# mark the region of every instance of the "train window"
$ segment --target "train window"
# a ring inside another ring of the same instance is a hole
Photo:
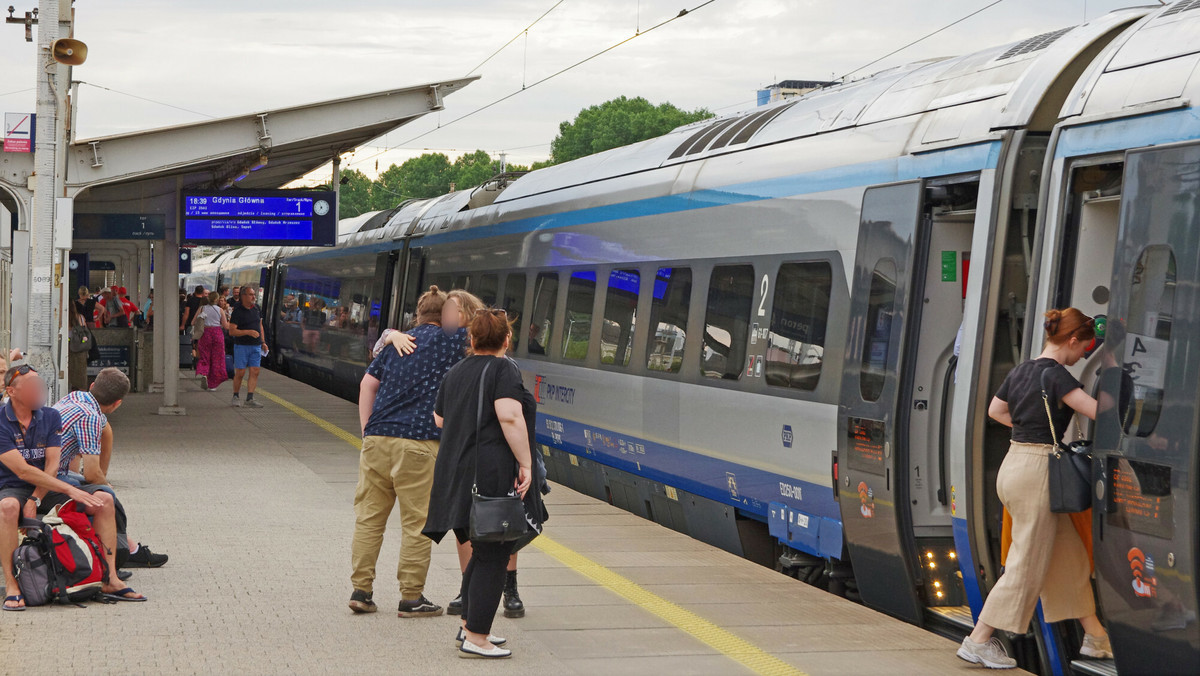
[[[632,351],[632,343],[636,319],[640,282],[640,273],[636,270],[615,270],[610,273],[605,302],[604,321],[601,331],[600,358],[602,364],[628,365]]]
[[[471,291],[471,281],[469,275],[456,275],[453,279],[453,285],[442,290],[448,291],[454,289],[461,289]]]
[[[479,278],[474,292],[482,301],[486,305],[491,306],[495,306],[497,301],[498,285],[498,276],[494,274],[483,275]]]
[[[828,262],[786,263],[781,265],[776,279],[769,334],[766,350],[766,380],[769,385],[807,390],[815,389],[821,374],[826,330],[832,284],[832,269]]]
[[[523,334],[521,328],[524,322],[524,306],[526,283],[525,275],[520,273],[512,273],[507,275],[505,284],[504,293],[499,306],[507,310],[510,320],[514,318],[512,345],[514,352],[519,344]]]
[[[446,292],[450,291],[453,287],[453,278],[449,275],[434,275],[429,277],[429,281],[425,288],[422,288],[418,297],[429,289],[429,286],[437,286],[441,291]]]
[[[557,273],[541,273],[536,278],[534,291],[533,304],[528,331],[529,335],[528,353],[532,355],[546,355],[549,338],[552,334],[552,324],[554,317],[558,294],[559,281]]]
[[[1171,337],[1177,274],[1175,258],[1171,248],[1165,245],[1154,245],[1143,250],[1133,271],[1130,293],[1128,319],[1128,333],[1125,340],[1125,382],[1122,386],[1120,406],[1123,429],[1144,438],[1152,433],[1162,412],[1168,349]]]
[[[873,273],[868,302],[866,332],[861,360],[860,383],[860,392],[864,401],[871,402],[877,401],[881,395],[885,383],[892,331],[891,326],[894,310],[898,273],[894,260],[882,259],[877,264]]]
[[[733,380],[739,379],[745,365],[747,340],[749,331],[750,314],[755,287],[754,268],[749,265],[715,267],[711,276],[708,296],[701,368],[702,374],[706,377]]]
[[[647,365],[648,370],[661,372],[676,373],[680,371],[684,356],[687,323],[691,298],[692,274],[689,268],[664,268],[657,269],[654,282],[650,321],[651,332],[649,338]]]
[[[567,289],[567,304],[563,334],[562,355],[565,360],[583,360],[587,356],[590,337],[593,303],[595,295],[596,275],[595,271],[577,271],[572,273]]]
[[[369,255],[362,255],[327,260],[307,261],[290,265],[282,282],[282,306],[276,331],[276,344],[281,353],[288,358],[338,366],[348,364],[364,366],[370,361],[370,349],[378,337],[388,260]]]

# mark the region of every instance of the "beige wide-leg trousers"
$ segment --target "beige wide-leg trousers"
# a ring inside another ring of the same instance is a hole
[[[1049,503],[1048,456],[1054,446],[1013,442],[998,472],[997,493],[1012,517],[1012,543],[1007,556],[1005,571],[988,595],[979,619],[992,627],[1015,633],[1026,633],[1040,596],[1045,620],[1051,622],[1086,617],[1096,613],[1090,581],[1091,568],[1086,550],[1068,515],[1051,513]]]

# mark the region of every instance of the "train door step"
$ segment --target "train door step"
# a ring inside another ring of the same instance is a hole
[[[967,604],[960,606],[933,606],[925,608],[926,620],[930,625],[939,624],[952,631],[948,632],[957,636],[959,632],[953,630],[961,630],[964,636],[974,628],[974,623],[970,608]]]
[[[1118,672],[1116,668],[1113,660],[1077,659],[1072,661],[1071,665],[1072,673],[1081,676],[1118,676]]]

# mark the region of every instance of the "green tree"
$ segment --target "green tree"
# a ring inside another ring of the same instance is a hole
[[[415,198],[430,198],[448,193],[454,175],[453,166],[446,155],[441,153],[427,153],[411,159],[399,165],[394,164],[379,175],[371,189],[371,208],[376,210],[392,208],[404,200]]]
[[[354,217],[371,210],[371,191],[373,182],[358,170],[341,171],[341,179],[346,182],[340,186],[339,199],[339,217],[344,218]]]
[[[485,182],[497,173],[499,169],[498,162],[493,161],[490,155],[484,150],[477,150],[471,153],[464,154],[455,160],[453,167],[453,180],[458,190],[470,189]]]
[[[551,163],[557,164],[662,135],[679,126],[712,117],[712,113],[703,108],[692,111],[684,111],[669,103],[656,106],[640,96],[632,99],[623,96],[583,109],[573,121],[561,122],[558,135],[551,144]]]

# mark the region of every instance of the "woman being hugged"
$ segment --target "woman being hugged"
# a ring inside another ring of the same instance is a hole
[[[1003,574],[989,593],[973,632],[965,638],[957,654],[960,658],[990,668],[1006,669],[1017,665],[992,634],[997,629],[1019,634],[1026,633],[1040,596],[1046,623],[1078,618],[1086,632],[1081,652],[1086,657],[1112,658],[1109,639],[1096,614],[1090,579],[1091,566],[1085,546],[1067,514],[1051,513],[1049,491],[1049,457],[1060,441],[1050,427],[1062,434],[1075,412],[1095,420],[1097,403],[1066,368],[1082,358],[1095,336],[1094,320],[1075,308],[1047,311],[1044,326],[1048,340],[1040,356],[1017,366],[1010,372],[989,405],[989,417],[1012,428],[1011,445],[997,476],[997,494],[1012,518],[1012,540]],[[1050,409],[1049,415],[1041,394],[1044,381]]]
[[[444,377],[435,408],[435,422],[444,428],[442,443],[435,466],[429,513],[423,533],[438,543],[451,530],[459,542],[469,541],[473,491],[487,497],[522,496],[529,530],[539,532],[545,516],[538,491],[529,491],[533,479],[529,421],[533,416],[536,404],[532,395],[523,385],[519,367],[505,356],[511,341],[512,327],[504,310],[485,310],[476,314],[468,327],[473,354],[455,365]],[[472,541],[472,553],[462,580],[463,629],[459,633],[461,656],[499,658],[511,656],[511,651],[500,647],[506,640],[489,634],[504,588],[506,566],[517,542]]]

